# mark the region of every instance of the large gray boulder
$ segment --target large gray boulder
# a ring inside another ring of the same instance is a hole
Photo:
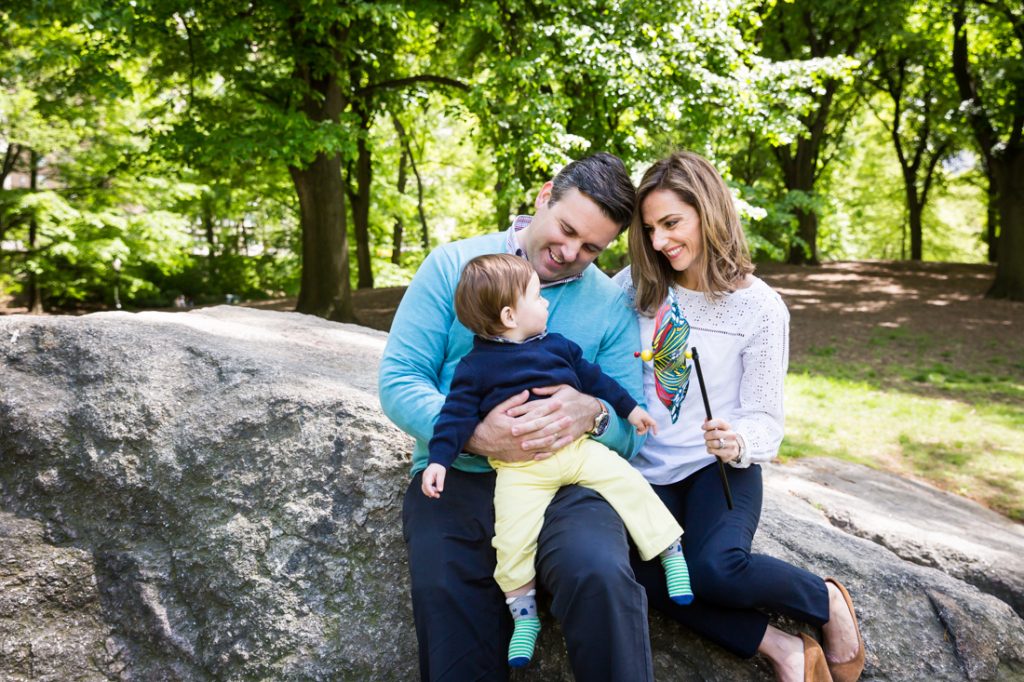
[[[376,373],[385,334],[296,314],[221,307],[186,313],[105,313],[76,318],[0,318],[0,680],[407,680],[416,678],[416,651],[400,522],[401,498],[406,488],[410,441],[382,416],[376,396]],[[1024,622],[1021,617],[1024,534],[1019,527],[967,501],[855,465],[825,459],[771,467],[757,549],[844,581],[856,599],[868,648],[867,680],[1024,680]],[[659,680],[771,680],[766,663],[740,660],[653,614],[652,639]],[[516,679],[571,680],[557,624],[547,621],[537,662]]]

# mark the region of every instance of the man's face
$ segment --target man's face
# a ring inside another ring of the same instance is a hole
[[[525,250],[528,260],[537,273],[541,281],[555,281],[581,273],[619,234],[619,226],[606,216],[594,201],[574,188],[565,193],[557,203],[549,206],[552,185],[549,181],[542,188],[535,201],[536,210],[532,223],[518,234],[520,246]]]

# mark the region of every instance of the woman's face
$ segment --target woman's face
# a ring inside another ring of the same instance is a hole
[[[678,274],[677,281],[685,287],[690,288],[697,283],[696,274],[690,269],[700,256],[701,250],[701,230],[700,219],[695,208],[686,203],[671,190],[661,189],[652,192],[645,198],[641,206],[642,226],[655,251],[659,252]]]

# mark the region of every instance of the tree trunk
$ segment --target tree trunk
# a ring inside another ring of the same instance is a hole
[[[998,220],[1000,228],[998,247],[999,256],[995,281],[986,295],[991,298],[1005,298],[1017,301],[1024,301],[1024,147],[1018,145],[1016,148],[1005,150],[1002,155],[994,158],[992,164],[997,183]]]
[[[302,260],[301,287],[296,311],[338,321],[355,322],[349,278],[344,189],[342,185],[340,154],[318,154],[310,164],[303,168],[289,167],[299,200],[302,231]]]
[[[818,215],[812,210],[797,209],[798,227],[797,235],[804,242],[805,246],[798,244],[792,246],[789,254],[788,263],[795,264],[819,265],[817,246]]]
[[[989,263],[996,263],[998,259],[998,217],[999,211],[997,197],[995,190],[995,181],[988,172],[988,182],[986,212],[986,226],[987,258]]]
[[[783,174],[785,186],[788,191],[799,191],[810,197],[814,193],[816,159],[820,142],[816,139],[801,138],[796,144],[796,155],[792,154],[788,148],[778,155]],[[798,222],[797,237],[805,243],[806,247],[798,243],[791,244],[787,262],[791,264],[819,265],[817,244],[818,215],[810,208],[796,208],[795,212]]]
[[[368,138],[371,121],[369,113],[365,107],[357,105],[356,109],[360,117],[360,134],[357,144],[357,157],[354,170],[355,188],[352,187],[352,177],[348,179],[349,196],[351,202],[355,236],[358,275],[357,288],[362,289],[373,288],[373,276],[370,247],[369,224],[369,211],[371,192],[372,170],[372,161]]]
[[[396,265],[400,265],[401,261],[401,254],[404,229],[404,224],[400,214],[396,214],[394,222],[391,262]],[[397,187],[399,195],[404,195],[406,191],[407,179],[407,155],[404,149],[400,155],[400,161],[398,174]],[[396,127],[400,126],[395,118],[396,123]]]
[[[912,261],[921,261],[923,257],[922,216],[923,218],[923,205],[914,194],[913,188],[908,188],[907,201],[909,227],[911,252],[910,257]]]
[[[27,300],[29,314],[40,314],[44,312],[41,289],[36,272],[30,268],[28,273],[27,292]],[[38,172],[40,157],[36,150],[30,150],[30,192],[36,192],[38,188]],[[36,256],[38,225],[34,212],[29,222],[29,235],[28,252],[30,258]]]
[[[349,277],[345,197],[340,154],[320,152],[307,166],[288,166],[299,200],[302,235],[302,266],[300,291],[296,311],[339,321],[355,321]],[[294,78],[304,84],[308,91],[300,105],[304,113],[311,121],[338,123],[342,112],[347,105],[335,72],[310,63],[300,61],[295,64]],[[296,54],[304,55],[310,52],[310,37],[304,33],[302,15],[297,13],[290,21]],[[339,27],[334,32],[333,45],[345,45],[348,29]],[[332,56],[338,64],[344,59],[338,51],[331,49]]]
[[[430,235],[424,207],[424,185],[410,147],[407,148],[410,164],[416,179],[417,187],[417,210],[421,226],[421,242],[424,252],[430,252]]]

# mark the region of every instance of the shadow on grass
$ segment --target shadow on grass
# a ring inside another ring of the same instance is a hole
[[[878,468],[877,462],[872,459],[858,456],[851,453],[844,447],[838,446],[834,442],[824,443],[817,443],[786,435],[780,447],[779,456],[780,461],[789,461],[807,457],[831,457],[871,467]]]
[[[1001,371],[973,372],[952,364],[933,362],[888,363],[879,366],[868,362],[846,361],[839,358],[831,347],[812,348],[803,358],[792,360],[789,372],[864,384],[873,389],[883,391],[897,391],[929,398],[943,398],[972,405],[997,403],[1024,411],[1024,377],[1008,368],[1010,372]],[[1024,427],[1024,415],[1020,426]]]
[[[904,460],[911,473],[945,490],[973,498],[1016,521],[1024,521],[1024,478],[1019,468],[1005,461],[1013,455],[999,453],[994,445],[982,442],[949,441],[936,443],[900,435],[899,442]]]

